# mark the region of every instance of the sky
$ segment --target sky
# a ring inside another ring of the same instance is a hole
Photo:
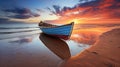
[[[72,22],[75,22],[75,24],[110,24],[112,23],[117,24],[115,23],[120,24],[120,0],[0,0],[0,23],[39,23],[41,21],[47,22],[47,23],[64,24]]]

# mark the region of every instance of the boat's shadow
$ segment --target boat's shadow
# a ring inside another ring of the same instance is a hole
[[[43,42],[46,47],[59,57],[64,60],[67,59],[69,59],[71,56],[70,51],[68,45],[65,41],[61,40],[62,39],[52,37],[43,33],[41,33],[39,37],[42,42]]]

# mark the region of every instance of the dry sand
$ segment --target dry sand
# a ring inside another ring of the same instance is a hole
[[[68,60],[63,63],[62,63],[61,67],[120,67],[120,29],[115,29],[113,30],[112,30],[102,34],[99,38],[96,43],[89,48],[77,55],[76,56],[72,57]]]

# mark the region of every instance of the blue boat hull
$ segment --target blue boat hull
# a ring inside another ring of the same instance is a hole
[[[71,35],[74,23],[70,23],[70,24],[59,26],[48,28],[43,28],[45,27],[41,28],[39,29],[41,29],[43,33],[53,36],[58,37],[64,39],[69,39],[70,35]]]

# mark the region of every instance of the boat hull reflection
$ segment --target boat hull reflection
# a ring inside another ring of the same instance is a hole
[[[67,59],[69,59],[71,56],[69,48],[66,42],[58,38],[55,38],[50,36],[43,33],[41,33],[39,39],[40,37],[40,39],[49,50],[50,50],[59,57],[64,60]]]

